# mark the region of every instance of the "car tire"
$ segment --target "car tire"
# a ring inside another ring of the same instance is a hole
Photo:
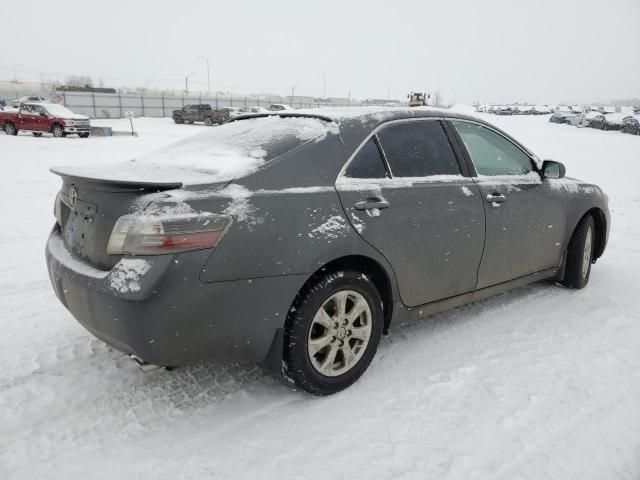
[[[4,125],[4,130],[7,135],[11,135],[15,136],[18,134],[18,130],[13,123],[7,121]]]
[[[64,130],[62,126],[58,124],[55,125],[53,125],[52,129],[52,133],[54,137],[58,137],[58,138],[66,136]]]
[[[372,281],[364,274],[350,270],[321,274],[298,294],[290,311],[286,323],[282,373],[285,378],[306,392],[319,396],[334,394],[352,385],[367,369],[376,353],[383,329],[383,306],[380,294]]]
[[[183,119],[182,118],[178,116],[174,116],[173,119],[176,124],[180,124],[184,123]]]
[[[207,126],[211,126],[213,123],[211,118],[210,117],[206,117],[204,120],[204,124]]]
[[[565,286],[572,289],[581,289],[585,287],[589,281],[596,235],[594,219],[591,215],[586,215],[580,222],[574,231],[568,246],[566,256],[567,256],[564,277],[561,283]]]
[[[88,133],[80,133],[77,135],[81,138],[87,138],[91,135]]]
[[[35,137],[40,137],[42,136],[42,132],[32,132],[32,135]]]

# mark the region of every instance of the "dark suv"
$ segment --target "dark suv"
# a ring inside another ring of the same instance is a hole
[[[181,141],[165,149],[114,168],[57,168],[52,171],[62,177],[62,187],[55,201],[56,222],[45,249],[50,277],[58,298],[91,333],[143,363],[175,367],[197,361],[259,362],[313,394],[330,394],[352,385],[369,366],[381,337],[390,327],[540,280],[553,279],[571,288],[582,288],[588,283],[592,263],[604,253],[610,222],[607,196],[596,186],[565,177],[563,164],[540,160],[512,137],[482,120],[453,113],[417,107],[390,109],[339,109],[246,116]]]
[[[223,110],[218,110],[212,109],[211,105],[207,104],[198,104],[194,105],[186,105],[181,109],[172,111],[172,118],[176,124],[201,122],[207,125],[219,125],[225,122],[229,118],[229,114]]]

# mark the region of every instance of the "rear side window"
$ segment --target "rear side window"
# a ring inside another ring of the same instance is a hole
[[[404,122],[390,125],[382,130],[378,135],[383,150],[389,165],[393,177],[425,177],[439,175],[460,175],[460,169],[448,138],[440,122],[436,121],[421,121],[419,122]]]
[[[478,174],[488,176],[515,175],[525,175],[533,170],[530,158],[517,146],[499,134],[481,125],[460,121],[452,121],[466,148]]]
[[[351,178],[384,178],[386,175],[386,170],[384,166],[383,161],[378,148],[373,138],[370,138],[358,152],[348,166],[345,172],[345,176]]]

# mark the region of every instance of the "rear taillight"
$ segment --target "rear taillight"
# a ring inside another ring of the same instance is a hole
[[[213,248],[217,246],[230,223],[230,218],[223,215],[207,213],[197,214],[196,213],[171,216],[162,215],[158,216],[126,215],[119,218],[113,228],[107,247],[107,254],[158,255]]]

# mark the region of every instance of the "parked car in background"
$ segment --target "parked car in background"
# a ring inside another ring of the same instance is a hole
[[[249,108],[249,112],[247,113],[269,113],[269,110],[263,107],[259,106],[254,106]]]
[[[513,114],[513,110],[512,107],[508,106],[500,106],[495,113],[498,115],[511,115]]]
[[[610,113],[604,115],[605,119],[605,126],[604,130],[620,130],[624,119],[629,115],[621,113],[617,113]]]
[[[38,96],[24,96],[19,98],[12,101],[11,103],[14,108],[17,108],[24,103],[36,103],[47,102],[47,101],[44,97]]]
[[[196,104],[192,105],[186,105],[182,108],[172,112],[172,117],[175,123],[180,124],[187,123],[192,124],[196,122],[201,122],[207,125],[219,125],[228,119],[228,115],[219,110],[212,109],[211,104]]]
[[[592,117],[589,121],[588,127],[603,130],[605,130],[606,122],[606,120],[604,114],[597,112],[595,112],[596,114],[592,116]]]
[[[591,111],[589,112],[577,114],[573,116],[568,118],[568,123],[573,126],[582,127],[587,127],[592,119],[602,114],[598,112]]]
[[[598,186],[563,177],[566,169],[559,162],[542,161],[513,138],[485,121],[454,112],[408,109],[359,111],[334,117],[331,108],[257,116],[245,116],[128,163],[97,169],[93,166],[52,168],[63,180],[54,205],[56,220],[46,245],[46,259],[52,286],[60,301],[91,333],[144,365],[175,366],[204,361],[262,363],[302,389],[317,395],[333,394],[353,384],[371,364],[383,332],[397,325],[543,279],[557,280],[569,288],[583,288],[589,281],[592,264],[605,252],[610,220],[607,197]]]
[[[271,104],[268,110],[271,111],[284,111],[295,110],[295,109],[287,104]]]
[[[90,134],[90,121],[88,117],[76,114],[62,105],[49,103],[23,103],[17,110],[5,111],[0,112],[0,125],[7,135],[17,135],[19,131],[31,132],[35,136],[40,136],[44,133],[51,133],[56,137],[63,137],[69,134],[76,134],[82,138],[87,138]]]
[[[0,96],[0,110],[3,110],[6,106],[7,105],[5,100],[4,97]]]
[[[222,107],[224,108],[220,108],[220,111],[224,113],[227,117],[227,119],[242,115],[246,113],[244,109],[237,107]]]
[[[533,112],[531,112],[535,115],[544,115],[552,113],[551,109],[547,106],[541,105],[535,105],[537,106],[533,107]]]
[[[623,133],[627,133],[636,135],[640,135],[640,115],[634,115],[632,116],[628,116],[624,119],[620,129]]]
[[[559,111],[554,113],[553,113],[549,119],[549,122],[554,123],[563,124],[567,124],[569,123],[569,119],[575,116],[575,114],[571,112],[565,111]]]

